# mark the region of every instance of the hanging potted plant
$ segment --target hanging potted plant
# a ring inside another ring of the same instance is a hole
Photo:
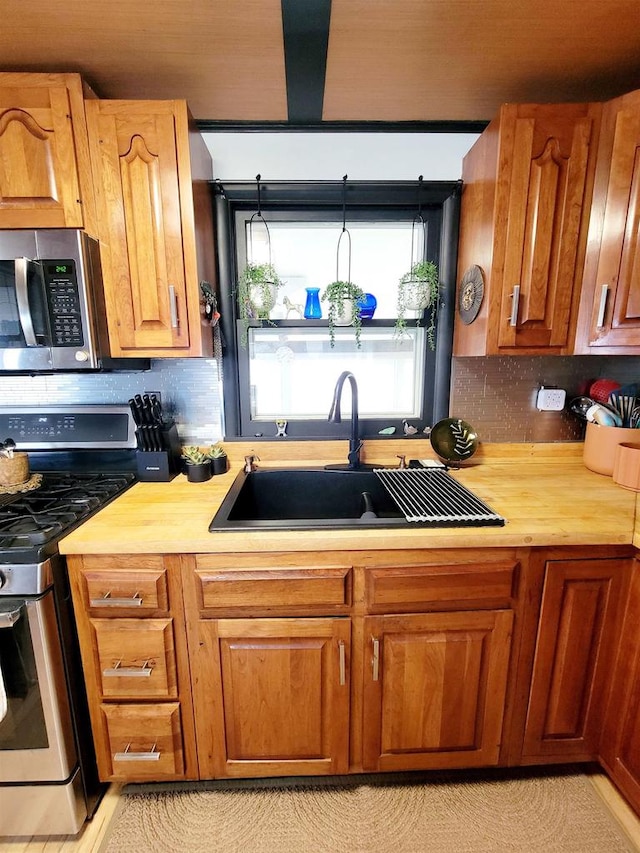
[[[407,327],[406,320],[407,311],[423,311],[429,308],[427,332],[427,340],[431,349],[435,349],[435,322],[439,305],[439,295],[440,289],[437,265],[431,261],[422,260],[413,264],[410,270],[400,278],[398,289],[397,308],[397,316],[395,326],[396,337],[402,337],[405,333]]]
[[[361,288],[351,282],[338,280],[328,285],[320,298],[328,303],[328,311],[327,315],[331,347],[335,346],[335,327],[353,325],[355,333],[356,344],[359,349],[361,345],[360,337],[361,333],[361,317],[358,302],[363,299],[365,295]]]
[[[238,282],[237,295],[240,318],[247,324],[251,320],[268,320],[271,311],[276,303],[278,288],[283,284],[271,262],[259,264],[248,262]]]

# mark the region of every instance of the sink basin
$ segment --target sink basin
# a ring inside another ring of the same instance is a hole
[[[244,530],[378,528],[429,526],[469,526],[502,525],[505,521],[463,486],[443,471],[385,469],[377,474],[371,470],[340,470],[320,468],[289,469],[262,469],[248,473],[242,471],[236,478],[209,527],[209,531]]]
[[[210,531],[247,529],[313,529],[330,528],[407,526],[408,522],[373,471],[341,470],[328,470],[321,468],[300,469],[261,469],[247,474],[243,470],[237,477],[210,525]]]

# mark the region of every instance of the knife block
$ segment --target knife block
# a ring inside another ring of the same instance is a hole
[[[139,481],[164,482],[169,482],[180,472],[181,446],[175,423],[171,421],[163,425],[161,430],[163,451],[137,451],[137,473]]]

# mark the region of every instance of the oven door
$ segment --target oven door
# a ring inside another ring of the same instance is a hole
[[[40,596],[31,598],[0,598],[0,784],[66,780],[76,766],[76,754],[52,589]]]

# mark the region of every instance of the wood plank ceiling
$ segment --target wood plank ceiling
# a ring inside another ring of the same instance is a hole
[[[110,98],[186,98],[195,117],[203,122],[313,124],[328,122],[461,122],[489,120],[503,101],[603,100],[640,86],[640,0],[138,0],[134,4],[126,0],[0,0],[0,69],[5,70],[68,70],[81,72],[100,96]]]

